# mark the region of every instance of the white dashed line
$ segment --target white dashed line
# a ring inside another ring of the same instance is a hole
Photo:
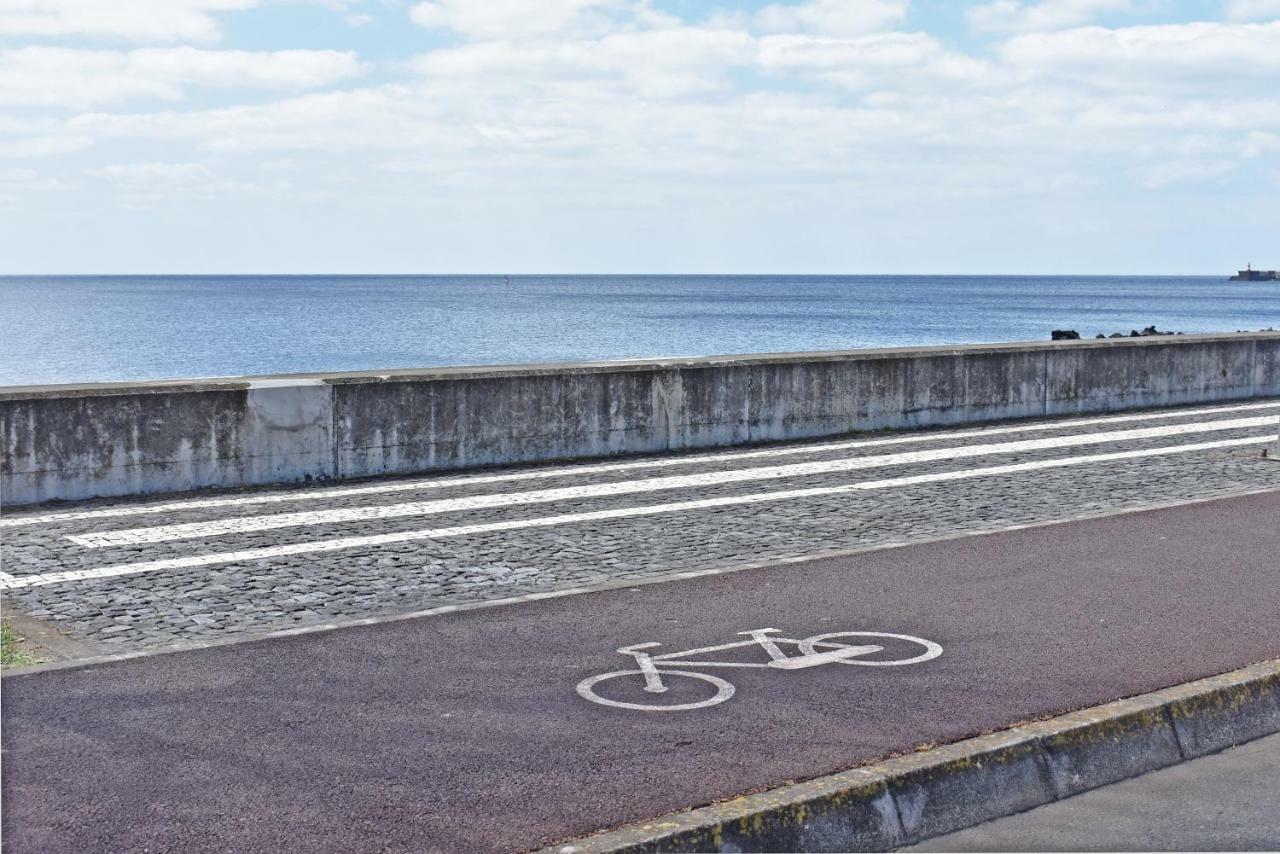
[[[250,562],[288,556],[321,553],[431,539],[440,539],[500,531],[556,526],[579,522],[645,516],[703,509],[890,488],[1142,458],[1271,443],[1275,438],[1266,436],[1232,439],[1012,464],[956,471],[917,475],[828,487],[819,487],[707,499],[526,519],[287,544],[264,548],[205,554],[72,571],[21,576],[9,581],[0,581],[0,589],[37,586],[73,581],[102,579],[160,571]]]
[[[186,539],[208,538],[251,532],[383,520],[489,508],[499,508],[680,489],[838,473],[864,469],[1130,441],[1273,426],[1273,418],[1264,416],[1032,439],[995,443],[944,447],[918,451],[662,477],[519,492],[478,495],[399,504],[352,507],[244,517],[231,517],[211,521],[88,533],[66,537],[72,542],[86,548],[122,546]]]
[[[767,448],[747,451],[725,451],[695,455],[681,455],[614,463],[581,463],[570,466],[526,470],[487,475],[439,476],[427,479],[402,480],[363,486],[322,488],[298,487],[288,491],[170,501],[150,504],[135,504],[86,510],[73,510],[0,518],[0,528],[38,524],[168,513],[212,508],[315,501],[348,497],[574,476],[591,476],[604,473],[770,458],[916,443],[949,441],[990,436],[1072,429],[1103,424],[1131,423],[1280,408],[1280,402],[1269,402],[1204,408],[1061,420],[968,430],[932,431],[879,439],[862,439]]]

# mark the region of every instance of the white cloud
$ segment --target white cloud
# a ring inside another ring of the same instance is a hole
[[[181,163],[165,162],[144,162],[140,163],[116,164],[86,170],[88,174],[127,186],[152,186],[157,184],[174,185],[186,185],[194,183],[206,183],[215,178],[214,174],[207,164],[192,162]]]
[[[1227,0],[1225,7],[1226,18],[1233,21],[1260,21],[1280,19],[1280,0]]]
[[[64,189],[68,186],[63,180],[43,176],[35,170],[23,168],[19,169],[0,169],[0,192],[22,190],[43,190]]]
[[[908,4],[907,0],[859,0],[855,3],[848,0],[810,0],[799,4],[771,4],[758,11],[752,22],[755,28],[764,32],[781,33],[808,33],[832,36],[854,36],[886,30],[905,21]]]
[[[491,39],[524,39],[555,34],[570,35],[600,34],[608,31],[616,21],[648,16],[657,17],[642,0],[481,0],[428,0],[411,7],[411,20],[425,28],[446,29],[474,38]]]
[[[1271,153],[1280,153],[1280,133],[1270,133],[1258,131],[1252,131],[1247,135],[1244,143],[1239,152],[1241,157],[1250,159],[1264,156]]]
[[[21,169],[0,169],[0,211],[11,211],[20,210],[24,199],[31,199],[34,195],[73,189],[70,183],[59,178],[45,176],[35,170],[23,168]]]
[[[460,136],[455,128],[445,128],[440,109],[417,97],[414,91],[401,85],[347,91],[318,93],[257,105],[243,105],[205,110],[138,113],[86,113],[67,121],[66,131],[102,139],[145,139],[166,142],[190,140],[205,148],[222,152],[298,151],[317,150],[338,152],[437,145]]]
[[[818,78],[852,89],[889,89],[901,91],[918,88],[919,83],[935,93],[950,83],[979,83],[991,73],[989,63],[947,50],[939,40],[925,33],[888,32],[842,39],[801,35],[776,35],[763,37],[759,43],[758,66],[772,72],[808,73]]]
[[[76,36],[118,38],[140,42],[214,41],[221,36],[221,28],[213,13],[250,8],[260,0],[0,0],[0,35],[50,37]]]
[[[1132,171],[1139,184],[1148,189],[1156,190],[1179,184],[1191,184],[1220,181],[1238,168],[1236,161],[1226,160],[1170,160],[1139,166]]]
[[[1060,80],[1080,79],[1098,87],[1122,90],[1140,85],[1166,91],[1210,89],[1221,98],[1223,80],[1280,93],[1280,22],[1269,24],[1227,24],[1200,22],[1196,23],[1110,29],[1093,27],[1018,36],[1001,46],[1000,55],[1011,67]]]
[[[965,152],[982,152],[984,179],[999,187],[1079,188],[1080,159],[1104,155],[1122,163],[1236,159],[1246,156],[1242,133],[1271,134],[1280,129],[1275,86],[1237,86],[1228,98],[1206,84],[1222,65],[1265,81],[1276,63],[1271,30],[1261,26],[1189,25],[1159,28],[1085,29],[1017,37],[989,60],[956,52],[928,33],[889,32],[842,38],[798,33],[761,35],[722,26],[658,26],[570,40],[483,40],[431,51],[407,64],[413,78],[399,83],[215,109],[79,116],[59,129],[67,136],[147,140],[227,154],[270,151],[353,152],[395,152],[395,167],[454,182],[528,184],[572,174],[578,188],[659,171],[675,181],[734,175],[747,186],[847,172],[871,181],[892,171],[885,163],[936,163],[938,170]],[[1004,168],[1019,177],[1002,182],[990,176]],[[1263,151],[1267,137],[1257,136],[1251,150]],[[1257,53],[1260,61],[1237,61]]]
[[[0,158],[28,158],[51,157],[68,154],[87,149],[93,145],[95,139],[89,135],[61,134],[59,135],[43,135],[21,136],[14,138],[0,138]]]
[[[350,11],[364,0],[0,0],[0,37],[8,36],[52,38],[110,39],[144,43],[214,42],[221,39],[225,33],[219,15],[254,8],[269,2],[285,2],[311,4],[329,8],[340,15],[352,26],[361,26],[372,21],[372,15]]]
[[[180,99],[188,86],[235,87],[282,90],[305,89],[326,86],[360,73],[360,64],[354,54],[334,51],[296,50],[257,52],[234,50],[204,50],[186,46],[171,48],[140,48],[128,52],[47,47],[30,47],[0,52],[0,103],[51,108],[95,106],[139,98]]]
[[[261,189],[255,183],[225,178],[205,162],[139,162],[135,163],[113,164],[86,170],[86,174],[107,182],[115,188],[131,207],[146,207],[170,201],[192,202],[207,201],[222,197],[255,193]]]
[[[646,0],[574,0],[471,2],[439,0],[412,7],[418,24],[449,29],[456,40],[392,67],[371,85],[271,98],[218,95],[231,103],[213,107],[178,101],[200,86],[291,90],[324,89],[363,70],[354,55],[327,51],[260,53],[182,48],[95,52],[35,47],[0,55],[0,103],[89,107],[96,111],[0,132],[0,155],[80,148],[97,139],[108,153],[139,146],[138,162],[96,166],[89,174],[138,204],[271,192],[256,166],[264,153],[291,158],[298,185],[322,188],[344,181],[387,199],[427,198],[480,207],[523,196],[613,206],[672,204],[672,199],[745,199],[766,208],[826,194],[889,207],[911,198],[978,199],[1096,193],[1127,183],[1153,189],[1228,180],[1249,170],[1264,174],[1280,134],[1280,25],[1210,23],[1139,27],[1060,27],[1067,18],[1045,18],[1049,4],[1018,4],[1031,31],[968,54],[930,33],[902,30],[903,2],[774,4],[756,13],[713,12],[691,24],[655,12]],[[115,105],[141,97],[169,100],[162,108]]]
[[[458,87],[464,80],[479,92],[513,91],[499,81],[515,83],[515,91],[531,94],[534,86],[556,81],[614,81],[625,84],[642,97],[672,97],[724,87],[729,70],[753,63],[756,47],[754,40],[746,33],[712,28],[686,27],[615,33],[596,40],[550,41],[525,44],[506,41],[478,42],[451,49],[437,50],[416,58],[409,66],[439,86]]]
[[[1039,0],[1033,3],[1022,0],[993,0],[967,9],[966,16],[970,27],[980,32],[1034,32],[1064,29],[1090,23],[1106,13],[1129,12],[1134,10],[1133,0]]]

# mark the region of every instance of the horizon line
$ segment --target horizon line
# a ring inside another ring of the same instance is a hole
[[[230,277],[414,277],[489,277],[500,278],[565,276],[588,277],[628,276],[635,277],[685,277],[698,278],[721,277],[816,277],[820,276],[843,277],[974,277],[979,276],[1008,278],[1025,277],[1150,277],[1205,277],[1212,278],[1237,272],[1150,272],[1134,273],[1083,271],[1065,272],[958,272],[946,273],[924,272],[740,272],[637,272],[629,271],[589,272],[545,271],[506,272],[349,272],[341,271],[319,272],[165,272],[32,272],[0,273],[0,279],[21,278],[53,278]]]

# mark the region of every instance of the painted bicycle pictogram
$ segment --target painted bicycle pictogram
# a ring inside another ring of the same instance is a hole
[[[710,707],[727,701],[735,695],[736,686],[719,676],[698,672],[697,668],[769,668],[779,670],[797,670],[832,664],[878,667],[899,666],[921,663],[938,657],[943,651],[939,644],[914,636],[880,632],[848,631],[819,634],[799,639],[778,636],[780,629],[765,628],[738,633],[750,639],[723,644],[656,655],[647,651],[662,645],[656,642],[639,643],[619,648],[618,653],[634,657],[638,669],[608,672],[584,679],[575,688],[584,699],[606,706],[643,711],[680,711]],[[668,692],[667,682],[676,679],[693,679],[714,688],[713,696],[695,701],[660,702],[660,696]],[[597,689],[616,680],[627,680],[654,698],[649,702],[630,702],[605,696]],[[768,656],[768,662],[693,660],[688,657],[740,649],[758,645]],[[888,645],[914,653],[904,657],[870,658]],[[780,645],[793,645],[799,654],[788,655]]]

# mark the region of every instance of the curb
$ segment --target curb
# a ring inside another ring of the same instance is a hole
[[[1201,680],[818,778],[605,832],[543,849],[541,854],[601,854],[605,852],[885,851],[1025,810],[1280,731],[1280,662],[1279,658]]]

